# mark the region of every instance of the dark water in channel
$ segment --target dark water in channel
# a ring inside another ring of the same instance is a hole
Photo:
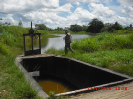
[[[45,91],[46,94],[49,94],[50,91],[55,91],[55,94],[67,92],[69,92],[68,88],[67,90],[67,85],[66,87],[61,84],[60,83],[60,82],[55,81],[51,80],[45,81],[47,80],[39,82],[37,83],[42,87],[43,91]]]
[[[50,90],[51,91],[54,91],[56,95],[57,94],[67,92],[79,89],[78,87],[64,79],[53,76],[52,76],[45,74],[43,75],[38,77],[34,77],[38,83],[42,88],[45,93],[49,95]]]

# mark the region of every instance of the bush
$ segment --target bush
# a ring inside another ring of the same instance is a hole
[[[1,24],[0,26],[0,32],[1,34],[4,30]]]
[[[73,49],[77,49],[82,50],[86,52],[92,52],[100,50],[108,50],[112,49],[110,50],[119,49],[129,49],[133,48],[133,34],[128,36],[116,36],[112,34],[107,33],[103,33],[99,35],[98,35],[94,38],[89,38],[83,39],[79,41],[77,40],[72,43],[72,47]]]
[[[97,43],[95,39],[96,38],[87,38],[85,39],[80,40],[82,41],[78,41],[78,40],[73,42],[72,44],[72,48],[75,49],[79,49],[83,50],[87,52],[93,52],[97,50]]]

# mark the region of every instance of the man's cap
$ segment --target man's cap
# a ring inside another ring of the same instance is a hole
[[[64,31],[67,33],[70,31],[67,29]]]

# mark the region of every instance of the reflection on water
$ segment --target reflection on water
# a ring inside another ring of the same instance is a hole
[[[49,94],[50,91],[55,91],[55,94],[66,92],[70,92],[69,91],[67,88],[67,87],[64,86],[59,83],[58,83],[55,81],[42,81],[37,83],[42,87],[43,91],[47,94]]]
[[[48,38],[46,37],[42,39],[41,40],[41,52],[42,54],[48,49],[52,47],[56,48],[57,49],[64,49],[65,44],[65,40],[63,40],[63,37],[65,37],[65,34],[53,34],[61,37],[52,38]],[[80,39],[89,37],[96,36],[94,35],[80,34],[70,34],[72,35],[72,39],[73,41],[76,40],[80,40]],[[26,45],[26,50],[31,50],[32,48],[32,44],[31,40],[25,43]],[[39,47],[39,38],[38,40],[34,40],[33,44],[35,45],[33,45],[34,49],[38,49]]]
[[[43,74],[37,77],[34,77],[34,78],[42,88],[45,93],[49,94],[50,91],[55,91],[55,94],[67,92],[79,89],[79,87],[78,87],[73,84],[62,78],[57,77],[45,74]]]
[[[56,48],[57,49],[63,49],[65,45],[65,40],[63,40],[63,37],[65,37],[65,34],[54,34],[61,37],[53,38],[49,38],[47,46],[42,46],[41,53],[44,53],[44,51],[52,47]],[[80,34],[72,34],[71,33],[73,42],[74,40],[78,40],[84,38],[91,37],[92,36],[96,36],[94,35]]]
[[[33,41],[29,40],[25,43],[26,48],[26,52],[28,50],[32,50],[32,42]],[[45,47],[46,45],[47,47],[48,41],[49,39],[46,37],[43,39],[41,39],[41,46]],[[34,45],[33,46],[34,49],[39,49],[39,39],[35,40],[33,42]]]

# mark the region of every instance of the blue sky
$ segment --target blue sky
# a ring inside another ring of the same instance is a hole
[[[4,19],[2,20],[0,20],[1,23],[8,22],[10,22],[12,26],[13,25],[18,25],[19,21],[22,21],[23,25],[23,27],[30,27],[30,23],[32,20],[33,26],[33,28],[35,24],[44,24],[48,27],[53,29],[59,27],[65,28],[66,27],[71,27],[69,26],[73,24],[84,25],[88,25],[88,24],[93,18],[97,18],[103,22],[104,23],[115,23],[116,21],[120,23],[120,24],[124,26],[128,26],[131,24],[133,24],[133,0],[16,0],[0,0],[0,18]]]

